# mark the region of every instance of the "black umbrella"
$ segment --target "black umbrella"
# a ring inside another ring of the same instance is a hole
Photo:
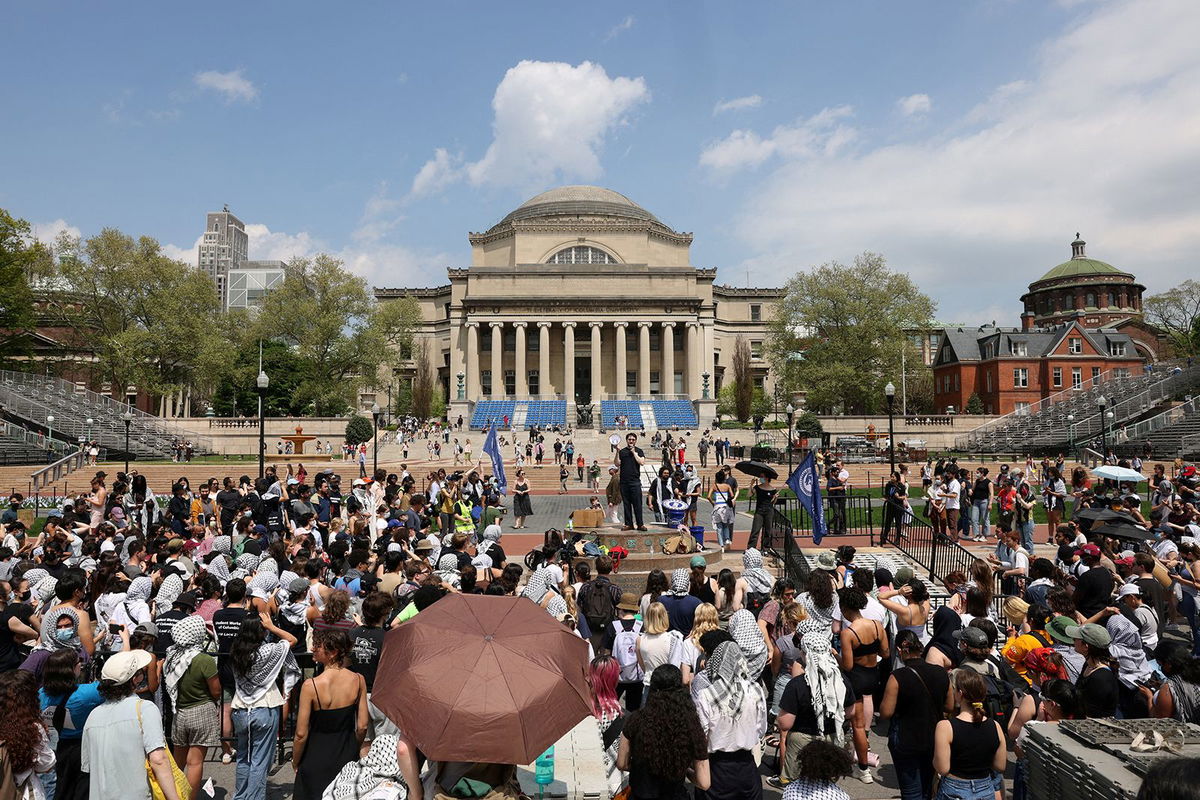
[[[1075,521],[1086,523],[1079,526],[1085,533],[1090,531],[1093,525],[1097,523],[1126,523],[1132,525],[1138,525],[1136,518],[1129,514],[1118,512],[1105,508],[1088,508],[1077,512],[1071,517]]]
[[[1119,522],[1108,522],[1090,530],[1088,535],[1102,536],[1141,543],[1152,542],[1156,538],[1153,533],[1138,525]]]
[[[743,461],[736,464],[735,468],[751,476],[773,480],[778,478],[778,473],[776,469],[769,465],[759,461]]]

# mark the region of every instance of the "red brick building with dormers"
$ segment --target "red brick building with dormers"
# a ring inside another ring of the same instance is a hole
[[[963,412],[972,394],[978,394],[987,414],[1007,414],[1027,408],[1038,401],[1063,390],[1081,386],[1106,371],[1117,370],[1118,374],[1141,375],[1145,362],[1130,335],[1107,329],[1085,329],[1078,322],[1072,321],[1049,329],[1028,330],[982,326],[977,329],[958,328],[945,330],[933,365],[936,413]]]

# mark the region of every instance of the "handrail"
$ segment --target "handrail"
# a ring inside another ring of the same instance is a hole
[[[7,420],[0,420],[0,434],[7,438],[19,441],[33,447],[51,452],[64,454],[70,451],[71,446],[66,443],[52,439],[39,432],[32,431],[20,425]]]
[[[1191,454],[1200,455],[1200,434],[1193,434],[1185,437],[1181,440],[1180,454],[1185,456]]]
[[[37,491],[57,482],[74,471],[84,466],[87,462],[87,454],[85,450],[81,449],[47,466],[35,471],[31,475],[31,485],[33,490]]]
[[[1200,396],[1189,398],[1178,406],[1166,410],[1154,416],[1136,423],[1131,426],[1123,426],[1120,430],[1115,432],[1114,443],[1125,442],[1134,440],[1177,423],[1200,410]]]

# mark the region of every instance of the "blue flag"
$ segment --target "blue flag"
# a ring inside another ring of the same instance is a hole
[[[493,472],[496,479],[498,493],[502,495],[507,495],[507,482],[504,470],[503,458],[498,443],[495,422],[493,421],[490,426],[483,447],[483,452],[491,457]]]
[[[803,507],[807,510],[812,521],[812,536],[814,545],[819,544],[826,532],[826,526],[821,494],[820,478],[814,454],[811,450],[808,455],[787,479],[787,484],[793,491]]]

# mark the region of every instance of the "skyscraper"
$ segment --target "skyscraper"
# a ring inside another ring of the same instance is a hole
[[[248,260],[248,236],[245,230],[244,223],[231,212],[226,204],[221,212],[211,212],[207,214],[205,231],[199,248],[198,259],[198,266],[209,274],[216,283],[222,309],[227,308],[228,298],[228,284],[229,272]]]

